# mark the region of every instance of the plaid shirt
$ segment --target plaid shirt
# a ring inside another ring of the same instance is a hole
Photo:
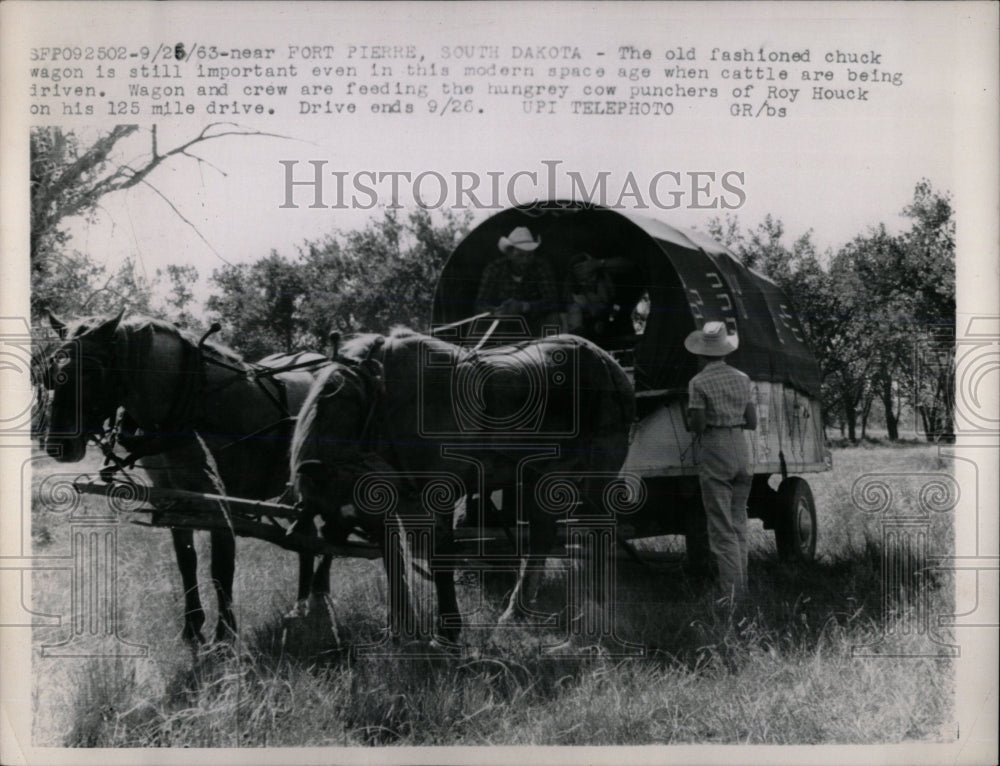
[[[749,378],[746,374],[727,365],[724,360],[719,359],[708,363],[689,383],[689,409],[704,409],[707,425],[715,427],[739,426],[744,423],[745,411],[751,395]]]
[[[531,303],[531,314],[554,312],[558,312],[561,305],[559,301],[553,273],[551,268],[545,260],[535,257],[530,261],[521,275],[515,275],[506,256],[502,256],[492,261],[486,268],[481,280],[476,302],[477,311],[492,311],[509,298]]]

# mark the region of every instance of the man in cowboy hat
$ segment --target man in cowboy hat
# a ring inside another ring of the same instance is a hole
[[[488,311],[498,316],[520,316],[525,319],[532,335],[539,336],[546,325],[558,325],[560,307],[554,275],[546,260],[534,255],[541,242],[541,237],[535,237],[527,227],[521,226],[514,229],[510,234],[499,239],[498,248],[502,254],[487,266],[482,276],[476,302],[477,311],[482,312]]]
[[[738,335],[728,335],[725,322],[709,321],[685,338],[685,349],[698,356],[700,370],[689,382],[688,426],[699,441],[699,479],[707,520],[709,547],[717,563],[720,585],[724,595],[736,603],[744,596],[747,586],[747,504],[752,478],[749,450],[741,430],[755,430],[757,423],[756,409],[751,397],[750,379],[746,374],[726,364],[725,357],[738,348]]]

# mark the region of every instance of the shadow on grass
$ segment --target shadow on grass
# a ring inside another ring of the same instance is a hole
[[[867,538],[852,551],[809,564],[785,564],[771,557],[750,557],[750,591],[745,604],[734,612],[726,601],[720,601],[710,580],[687,576],[680,565],[643,567],[623,557],[617,561],[613,601],[597,621],[597,632],[582,634],[567,627],[574,618],[566,604],[565,573],[550,574],[540,595],[539,610],[556,615],[551,628],[495,629],[493,624],[504,606],[510,579],[500,574],[482,590],[466,581],[465,609],[470,602],[478,605],[479,630],[467,628],[463,635],[464,651],[456,663],[471,658],[556,663],[555,656],[544,649],[569,639],[585,656],[623,657],[619,641],[645,648],[642,658],[696,669],[701,664],[705,649],[731,637],[733,629],[745,637],[752,635],[765,648],[814,650],[830,627],[871,634],[884,629],[883,621],[911,606],[920,592],[941,589],[938,577],[909,549],[894,552],[895,567],[918,574],[886,597],[883,569],[885,565],[881,541]],[[384,641],[385,611],[358,610],[349,604],[340,606],[338,615],[317,607],[304,620],[290,620],[277,617],[252,633],[245,646],[257,656],[288,660],[321,667],[348,667],[357,648]]]
[[[918,599],[933,593],[948,604],[952,595],[944,593],[940,575],[910,549],[893,550],[892,565],[897,571],[914,573],[895,586],[887,585],[883,570],[886,563],[881,541],[868,537],[851,552],[807,564],[787,564],[770,557],[750,557],[750,590],[745,603],[734,611],[726,601],[719,601],[711,582],[642,571],[633,567],[626,574],[619,565],[617,615],[618,637],[641,644],[648,648],[648,656],[693,669],[703,667],[706,656],[736,640],[743,646],[751,644],[764,651],[816,651],[831,632],[853,636],[858,643],[887,631],[889,623],[906,610],[912,610]]]
[[[89,702],[72,737],[75,744],[134,745],[258,746],[267,744],[418,745],[526,744],[524,737],[539,736],[538,711],[556,720],[567,703],[597,721],[604,719],[589,701],[597,692],[628,703],[629,695],[644,694],[659,700],[660,689],[681,687],[696,700],[699,688],[725,688],[743,676],[755,689],[761,677],[779,667],[797,668],[808,657],[849,658],[851,649],[886,628],[896,611],[909,607],[915,594],[903,588],[884,599],[882,541],[867,540],[850,553],[802,567],[762,558],[751,559],[751,591],[746,607],[739,613],[716,601],[710,582],[686,578],[678,565],[654,570],[621,559],[616,568],[615,600],[598,623],[614,628],[601,635],[574,634],[565,599],[565,576],[551,575],[542,591],[542,608],[560,613],[557,628],[467,629],[462,654],[454,656],[422,646],[423,656],[404,656],[414,645],[391,646],[387,656],[362,658],[355,649],[382,641],[385,613],[366,598],[312,610],[305,620],[289,620],[278,614],[231,645],[197,654],[191,666],[177,671],[160,699],[119,713],[128,702],[96,674],[90,685]],[[483,597],[461,578],[464,602],[480,605],[483,623],[499,614],[505,601],[499,578]],[[641,715],[628,726],[640,726],[633,734],[614,734],[636,744],[659,737]],[[623,641],[644,648],[641,658],[627,659],[617,654]],[[565,637],[575,657],[546,651]],[[944,592],[943,583],[927,577],[912,586]],[[590,741],[574,724],[570,740]],[[700,736],[685,723],[687,738]]]

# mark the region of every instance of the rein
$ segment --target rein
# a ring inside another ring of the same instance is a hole
[[[383,362],[386,353],[384,348],[385,338],[379,335],[374,341],[364,360],[340,356],[335,347],[333,354],[333,362],[342,366],[359,377],[367,399],[367,409],[357,438],[353,446],[338,450],[337,463],[347,466],[367,466],[372,456],[377,456],[378,449],[382,442],[379,426],[381,405],[386,391],[385,387]],[[321,400],[337,396],[343,388],[343,382],[335,391],[320,395]],[[305,462],[322,462],[311,460]]]
[[[386,352],[385,347],[385,340],[384,336],[377,336],[369,349],[365,359],[360,361],[340,356],[335,353],[334,361],[357,372],[361,378],[369,395],[370,403],[359,438],[359,444],[371,441],[371,434],[375,420],[375,415],[385,393],[384,362]]]
[[[162,422],[173,425],[173,430],[179,432],[189,429],[195,434],[195,426],[201,415],[199,396],[219,392],[242,380],[252,381],[281,414],[282,418],[247,435],[235,439],[218,449],[222,450],[278,428],[294,419],[288,409],[284,386],[278,381],[272,381],[280,396],[265,384],[265,380],[289,371],[318,367],[329,362],[323,358],[275,367],[240,361],[234,363],[218,356],[219,352],[208,348],[213,354],[206,354],[206,340],[222,327],[215,322],[196,345],[179,334],[178,338],[182,345],[182,358],[180,368],[181,381],[175,390],[167,414]],[[105,455],[105,468],[100,472],[104,481],[110,481],[114,473],[132,468],[140,458],[165,452],[170,438],[160,435],[134,437],[128,446],[120,436],[121,424],[120,419],[110,431],[90,437]],[[234,373],[231,378],[210,388],[207,383],[207,367],[210,364]],[[114,351],[105,368],[104,359],[92,358],[101,362],[101,369],[113,373],[114,357]],[[123,459],[114,454],[116,440],[130,453]],[[118,387],[124,390],[124,384],[119,378]],[[154,424],[157,429],[163,428],[160,424]]]

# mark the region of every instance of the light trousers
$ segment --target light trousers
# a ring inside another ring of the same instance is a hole
[[[738,428],[710,428],[700,437],[699,462],[699,478],[703,503],[706,512],[709,547],[717,563],[720,587],[724,596],[737,600],[746,594],[747,582],[748,545],[747,540],[747,504],[753,476],[749,453],[742,429]]]

